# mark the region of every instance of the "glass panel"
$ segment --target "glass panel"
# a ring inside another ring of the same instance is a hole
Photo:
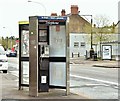
[[[22,77],[23,75],[23,80],[22,78],[23,84],[29,84],[29,62],[22,62],[23,72]]]
[[[55,86],[61,86],[66,87],[66,63],[63,62],[59,63],[61,62],[57,62],[53,63],[55,62],[50,62],[50,72],[49,70],[50,78],[50,82],[49,80],[50,84],[50,85]]]
[[[50,57],[66,57],[66,37],[65,30],[65,26],[60,26],[60,31],[58,31],[60,32],[56,31],[56,26],[50,26]]]
[[[0,82],[1,80],[0,85],[1,83],[0,90],[0,99],[4,98],[3,97],[3,96],[2,93],[3,95],[3,90],[2,81],[3,79],[2,78],[3,76],[1,72],[0,74]]]
[[[39,30],[39,41],[42,42],[47,42],[47,30]]]
[[[20,35],[22,35],[21,38],[21,56],[24,57],[29,57],[29,31],[27,30],[22,30],[22,34]]]
[[[44,29],[47,30],[47,26],[43,24],[44,22],[40,24],[39,25],[39,29],[43,29],[42,30]]]

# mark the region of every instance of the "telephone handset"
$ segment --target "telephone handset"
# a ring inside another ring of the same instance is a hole
[[[49,57],[49,45],[41,45],[41,57]]]

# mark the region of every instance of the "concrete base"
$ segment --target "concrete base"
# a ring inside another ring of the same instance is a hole
[[[120,56],[116,56],[116,61],[119,61],[120,60]]]

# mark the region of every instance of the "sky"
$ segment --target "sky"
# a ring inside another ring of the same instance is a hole
[[[56,13],[59,15],[61,15],[61,10],[64,9],[65,9],[67,14],[68,14],[71,12],[70,9],[71,5],[78,5],[80,13],[78,14],[83,15],[92,15],[93,17],[93,23],[94,21],[94,17],[99,15],[103,15],[107,17],[112,25],[113,22],[117,23],[118,21],[118,3],[120,0],[30,0],[33,2],[28,2],[28,0],[0,0],[0,36],[6,37],[7,36],[13,36],[18,37],[18,22],[21,21],[27,21],[29,20],[29,16],[37,16],[35,15],[42,16],[50,16],[51,13]],[[87,19],[89,19],[88,17]]]

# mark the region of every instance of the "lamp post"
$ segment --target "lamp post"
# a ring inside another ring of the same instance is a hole
[[[46,8],[42,3],[29,0],[27,1],[30,2],[34,3],[39,4],[44,8],[45,12],[45,17],[46,15]]]
[[[90,57],[91,59],[94,52],[93,47],[93,45],[92,47],[93,43],[93,32],[92,31],[93,19],[92,15],[79,15],[82,16],[90,16],[91,18],[91,46],[90,53]]]

